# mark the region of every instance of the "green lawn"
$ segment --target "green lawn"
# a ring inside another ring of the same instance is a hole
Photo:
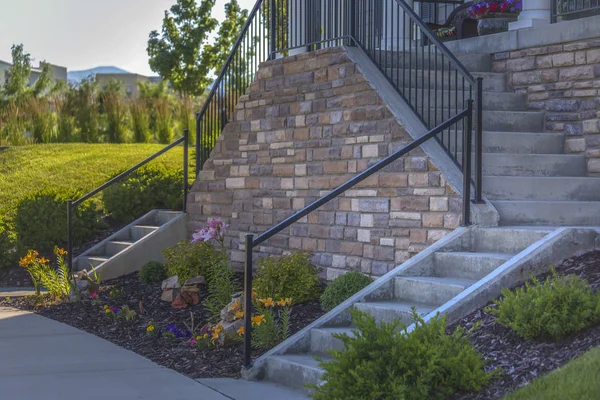
[[[533,381],[532,383],[518,390],[505,398],[505,400],[596,400],[600,399],[600,347],[597,347],[580,356],[561,368]]]
[[[126,169],[163,148],[165,145],[151,144],[53,144],[13,147],[0,152],[0,216],[12,217],[16,206],[21,199],[30,194],[47,189],[86,192],[105,182],[116,173]],[[182,163],[182,148],[178,147],[155,159],[150,164],[162,163],[170,167],[180,167]]]

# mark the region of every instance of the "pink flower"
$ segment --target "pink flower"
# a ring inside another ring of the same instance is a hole
[[[94,299],[96,298],[98,294],[97,291],[93,291],[95,292],[91,292],[89,296],[90,296],[90,298]]]
[[[192,244],[201,242],[205,242],[211,240],[217,240],[221,241],[224,235],[224,231],[227,226],[221,218],[215,218],[207,221],[207,225],[195,232],[192,236],[193,238],[191,242]]]
[[[190,341],[190,346],[192,346],[192,347],[196,345],[197,340],[194,338],[193,337]]]

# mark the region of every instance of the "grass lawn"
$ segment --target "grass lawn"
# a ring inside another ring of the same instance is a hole
[[[50,144],[13,147],[0,152],[0,216],[13,217],[16,206],[20,200],[30,194],[49,189],[86,192],[105,182],[116,173],[128,168],[164,147],[158,144],[90,144],[70,143],[68,144]],[[149,165],[161,163],[174,168],[182,168],[182,148],[178,147],[152,161]]]
[[[580,356],[561,368],[533,381],[532,383],[518,390],[505,398],[505,400],[595,400],[600,399],[600,348],[597,347]]]

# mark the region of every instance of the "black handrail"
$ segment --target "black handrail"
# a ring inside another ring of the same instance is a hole
[[[100,192],[127,177],[143,166],[182,143],[184,148],[183,151],[183,201],[182,208],[185,213],[186,209],[186,203],[187,193],[189,189],[188,176],[188,154],[189,150],[188,145],[188,140],[189,132],[185,128],[184,135],[162,149],[136,164],[130,168],[114,177],[105,183],[99,186],[76,200],[69,199],[67,202],[67,259],[69,270],[72,271],[73,249],[73,209]]]
[[[246,234],[245,246],[246,256],[244,294],[244,353],[243,366],[248,369],[251,365],[251,352],[252,330],[251,318],[252,310],[253,249],[273,236],[340,195],[385,167],[429,140],[434,138],[446,129],[462,120],[467,119],[463,133],[463,162],[465,170],[463,174],[463,199],[462,222],[465,226],[470,224],[470,195],[471,181],[470,177],[471,159],[471,147],[473,100],[469,100],[466,108],[443,123],[431,130],[426,134],[381,160],[322,197],[256,237],[251,233]]]

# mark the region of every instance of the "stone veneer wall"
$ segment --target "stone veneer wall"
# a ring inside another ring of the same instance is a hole
[[[240,98],[234,121],[228,124],[188,197],[189,231],[194,230],[210,217],[224,217],[230,225],[226,242],[233,264],[241,267],[244,260],[244,234],[250,232],[261,233],[389,154],[411,139],[341,47],[287,57],[263,63],[247,93]],[[315,264],[325,268],[329,280],[346,270],[355,270],[376,276],[381,276],[460,225],[461,201],[432,162],[419,147],[382,171],[269,240],[257,250],[262,254],[280,254],[292,250],[313,251]]]
[[[589,40],[531,48],[511,52],[495,53],[493,67],[493,72],[507,72],[509,76],[509,83],[516,92],[527,93],[528,107],[546,111],[546,131],[565,132],[565,152],[570,153],[586,153],[588,173],[593,176],[600,173],[600,37]]]

